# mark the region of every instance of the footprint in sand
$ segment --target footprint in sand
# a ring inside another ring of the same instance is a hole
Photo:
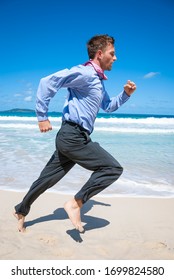
[[[152,242],[148,241],[150,242],[145,242],[145,246],[148,248],[154,249],[158,249],[167,248],[167,244],[163,242]]]
[[[56,241],[56,239],[50,236],[45,235],[45,236],[40,237],[39,239],[40,241],[52,246],[55,245]]]

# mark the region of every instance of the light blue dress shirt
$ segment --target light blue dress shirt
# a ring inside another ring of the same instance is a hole
[[[105,89],[103,80],[100,75],[95,69],[92,65],[79,65],[73,67],[70,69],[65,69],[60,71],[41,79],[39,85],[37,93],[36,106],[36,112],[38,121],[43,121],[48,119],[48,109],[49,103],[52,97],[57,93],[60,88],[67,88],[68,94],[64,106],[62,119],[65,120],[74,122],[80,125],[91,133],[93,130],[95,120],[100,108],[101,108],[106,112],[112,112],[118,109],[122,104],[126,102],[129,98],[125,91],[124,91],[117,96],[110,98],[106,90]]]

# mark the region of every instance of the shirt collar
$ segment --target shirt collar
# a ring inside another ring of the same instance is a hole
[[[107,80],[107,76],[105,75],[103,70],[102,70],[100,66],[99,66],[90,59],[90,60],[83,64],[85,65],[83,66],[92,65],[95,70],[99,76],[101,78],[105,80]]]

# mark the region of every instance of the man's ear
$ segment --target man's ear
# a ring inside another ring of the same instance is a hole
[[[98,59],[102,59],[103,58],[103,54],[102,50],[98,50],[96,55]]]

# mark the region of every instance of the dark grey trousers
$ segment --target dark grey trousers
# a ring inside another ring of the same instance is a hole
[[[87,132],[81,126],[71,123],[63,122],[61,128],[56,137],[56,150],[36,181],[32,185],[20,204],[16,205],[15,208],[17,214],[21,214],[25,216],[29,213],[31,205],[39,196],[49,188],[56,184],[76,163],[89,170],[93,171],[89,179],[81,189],[75,196],[76,199],[81,199],[84,204],[89,199],[103,190],[119,178],[123,171],[123,169],[117,161],[97,143],[92,141]]]

